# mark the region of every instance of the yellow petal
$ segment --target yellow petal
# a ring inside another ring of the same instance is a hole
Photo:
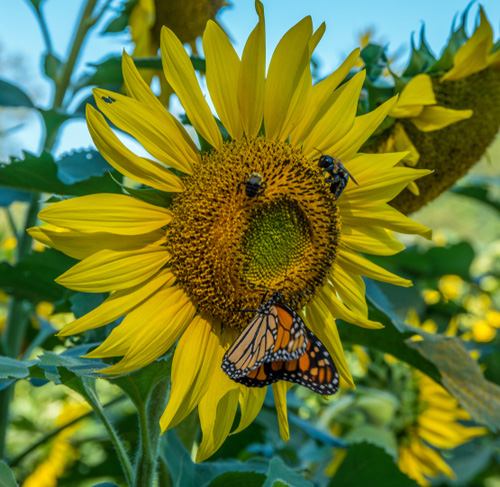
[[[391,152],[390,153],[376,154],[358,154],[350,160],[348,164],[349,170],[353,172],[358,183],[377,178],[381,174],[386,174],[404,158],[405,153]]]
[[[151,155],[162,163],[189,174],[193,172],[191,164],[187,163],[177,141],[182,144],[182,140],[177,130],[171,131],[171,127],[163,123],[164,118],[157,116],[155,111],[135,99],[100,89],[94,89],[94,96],[98,107],[117,127],[133,136]],[[105,121],[104,117],[89,104],[86,111],[89,130],[98,149],[109,162],[120,171],[122,167],[131,173],[130,177],[138,181],[137,176],[147,179],[145,183],[158,189],[166,191],[162,186],[183,187],[181,181],[161,164],[148,159],[136,156],[124,146]],[[116,101],[109,103],[103,101],[111,97]],[[150,178],[152,183],[147,182]]]
[[[231,331],[224,331],[219,338],[219,343],[215,358],[215,362],[211,364],[214,369],[210,384],[206,393],[199,403],[198,410],[203,436],[196,458],[197,463],[203,461],[211,456],[220,447],[227,437],[233,424],[237,409],[240,390],[239,384],[231,380],[222,370],[220,366],[222,362],[223,355],[228,348],[235,337]]]
[[[287,140],[291,134],[301,121],[310,104],[310,97],[312,90],[312,75],[310,69],[304,69],[303,73],[289,106],[284,120],[277,138],[282,141]],[[325,32],[326,27],[324,23],[314,33],[309,41],[309,57],[311,57],[314,50]]]
[[[359,55],[360,49],[355,49],[336,71],[312,87],[309,103],[302,118],[290,137],[291,144],[296,147],[300,147],[303,141],[314,129],[319,120],[321,120],[337,98],[338,92],[335,91],[338,86],[345,78],[353,66]]]
[[[265,89],[264,114],[264,123],[267,138],[272,139],[276,138],[281,129],[291,102],[302,78],[304,70],[309,68],[309,62],[310,58],[308,44],[312,34],[312,23],[310,17],[306,17],[284,35],[276,47],[269,66]]]
[[[368,308],[365,297],[365,284],[359,273],[350,272],[342,266],[340,261],[334,263],[331,275],[331,280],[337,293],[344,304],[348,306],[352,311],[365,317],[368,317]]]
[[[172,218],[170,212],[166,209],[146,203],[126,195],[100,193],[95,195],[89,195],[73,198],[52,204],[39,213],[39,218],[54,225],[68,228],[85,233],[107,232],[119,235],[138,235],[151,232],[168,224]]]
[[[222,137],[214,118],[200,88],[190,59],[180,41],[170,29],[164,26],[161,32],[161,53],[164,72],[168,82],[172,87],[179,98],[186,112],[188,118],[195,128],[198,133],[210,144],[215,148],[220,150],[222,146]]]
[[[402,118],[418,116],[422,112],[424,105],[435,105],[437,102],[434,93],[430,76],[423,73],[412,78],[403,89],[397,102],[390,112],[389,115],[396,118]]]
[[[261,409],[266,396],[267,387],[261,388],[254,388],[241,386],[239,400],[241,411],[241,415],[240,422],[237,429],[230,434],[236,434],[248,427],[257,416]]]
[[[454,57],[454,66],[450,71],[441,77],[441,81],[449,81],[461,79],[484,69],[488,66],[488,55],[492,48],[493,44],[493,34],[491,26],[486,16],[482,7],[480,5],[480,24],[471,37],[464,45],[459,48]]]
[[[203,47],[206,59],[206,80],[212,101],[221,121],[232,139],[240,139],[243,133],[243,129],[238,108],[238,101],[237,90],[240,61],[231,43],[222,29],[214,21],[208,20],[203,37]]]
[[[178,289],[178,293],[172,293],[167,300],[161,299],[159,292],[148,301],[149,321],[142,318],[136,321],[134,337],[122,360],[115,365],[102,370],[105,373],[123,373],[138,369],[152,362],[168,351],[192,321],[196,310],[194,305],[184,291]]]
[[[259,17],[259,22],[250,35],[247,41],[242,55],[238,80],[238,98],[242,124],[246,135],[250,138],[256,137],[261,127],[264,108],[265,68],[266,63],[265,42],[265,28],[264,9],[262,3],[257,0],[255,4],[256,10]]]
[[[381,173],[374,175],[368,180],[363,174],[359,180],[355,170],[351,173],[359,185],[352,184],[348,185],[345,191],[344,197],[338,201],[342,211],[353,206],[361,206],[367,202],[370,204],[383,203],[390,201],[398,195],[411,181],[431,174],[434,171],[423,169],[419,170],[405,167],[396,167],[385,173]],[[351,164],[346,164],[346,169],[351,172]]]
[[[213,372],[216,367],[217,352],[220,342],[219,336],[220,330],[214,328],[213,324],[205,318],[197,315],[178,341],[173,361],[171,379],[172,384],[168,404],[160,420],[160,424],[162,432],[175,426],[191,413],[198,405],[201,399],[205,394],[210,384]]]
[[[346,381],[349,386],[354,390],[356,389],[346,360],[341,341],[334,318],[326,306],[321,301],[321,297],[308,304],[306,308],[306,314],[307,324],[312,331],[324,345],[332,358],[334,362],[340,377]]]
[[[389,112],[397,101],[397,95],[384,103],[379,107],[367,114],[356,117],[352,127],[348,133],[330,147],[325,147],[324,153],[334,155],[345,162],[351,158],[373,133],[387,116]]]
[[[163,269],[149,280],[134,287],[119,291],[117,291],[110,296],[99,306],[83,316],[64,327],[57,335],[60,336],[67,336],[76,334],[105,325],[131,312],[134,308],[142,303],[152,296],[162,287],[172,285],[176,278],[169,269]]]
[[[286,395],[288,391],[293,386],[291,383],[284,381],[279,381],[276,383],[272,384],[274,399],[276,407],[278,418],[279,426],[279,430],[281,438],[286,442],[290,439],[289,428],[287,413],[287,402]]]
[[[332,146],[344,136],[352,126],[355,118],[359,99],[359,95],[367,72],[363,70],[357,74],[342,87],[342,91],[339,97],[334,101],[329,109],[324,116],[316,125],[309,135],[304,139],[304,152],[308,154],[317,150],[322,151]]]
[[[122,56],[122,69],[126,91],[128,95],[141,102],[147,105],[159,115],[166,111],[165,108],[151,90],[147,83],[143,80],[132,59],[124,50]]]
[[[375,255],[393,255],[405,249],[404,244],[392,236],[390,232],[380,227],[356,227],[343,226],[342,231],[342,243],[351,249],[359,252],[363,252]]]
[[[393,208],[386,203],[381,205],[376,205],[359,208],[352,207],[347,211],[342,213],[343,224],[353,226],[380,226],[398,232],[408,234],[418,234],[428,239],[432,239],[432,230],[412,220]]]
[[[426,132],[439,130],[450,125],[469,118],[473,115],[473,110],[455,110],[439,106],[434,106],[430,107],[426,107],[419,116],[411,119],[412,123],[420,130]]]
[[[412,282],[410,280],[404,279],[396,275],[373,263],[355,252],[350,251],[345,248],[340,248],[337,257],[338,265],[347,271],[365,276],[377,280],[401,286],[407,287],[412,286]],[[338,287],[336,292],[339,292]]]
[[[153,246],[133,251],[119,252],[108,250],[102,250],[84,259],[57,278],[56,282],[71,289],[82,292],[108,292],[132,287],[150,278],[170,260],[170,255],[164,247]]]
[[[109,127],[105,121],[104,117],[98,112],[91,105],[87,105],[87,119],[89,131],[96,146],[101,154],[109,163],[112,166],[124,175],[136,181],[165,192],[181,192],[185,189],[182,180],[177,176],[171,172],[164,166],[152,160],[138,156],[128,149],[122,143]],[[108,113],[109,118],[120,127],[120,123]],[[130,112],[127,111],[128,117],[130,120]],[[164,157],[163,162],[167,161]]]
[[[201,160],[199,151],[194,143],[180,122],[172,115],[168,112],[141,77],[133,62],[131,57],[124,52],[122,58],[122,66],[126,90],[129,95],[155,111],[157,117],[162,118],[162,126],[169,128],[165,129],[174,137],[173,143],[177,147],[177,151],[182,154],[182,158],[186,167],[183,171],[190,174],[189,169],[195,167]]]
[[[165,240],[165,235],[164,231],[159,230],[146,234],[134,236],[126,236],[100,232],[91,234],[72,231],[50,230],[45,228],[33,227],[26,230],[37,241],[61,251],[69,256],[79,260],[83,259],[101,250],[105,249],[117,251],[136,250]]]
[[[323,287],[319,296],[325,307],[325,309],[329,310],[335,318],[339,318],[349,323],[351,323],[364,328],[373,329],[385,328],[381,323],[372,321],[363,316],[353,312],[343,304],[335,294],[333,288],[328,284]]]
[[[177,286],[172,286],[170,282],[163,286],[153,295],[138,306],[125,316],[124,320],[116,327],[112,331],[102,344],[85,356],[91,358],[103,358],[124,355],[135,340],[138,334],[144,329],[148,327],[151,320],[158,316],[165,321],[171,314],[170,308],[185,297],[183,291]]]

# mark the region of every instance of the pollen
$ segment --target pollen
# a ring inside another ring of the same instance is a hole
[[[179,283],[196,302],[200,311],[206,311],[221,319],[223,325],[242,329],[248,322],[250,317],[243,310],[256,310],[266,294],[281,291],[286,302],[295,309],[303,307],[323,283],[334,262],[339,241],[340,227],[339,211],[329,187],[316,163],[286,144],[261,137],[253,140],[239,140],[225,143],[220,151],[207,152],[193,175],[185,178],[186,190],[176,196],[171,207],[174,216],[167,229],[167,238],[172,256],[171,265]],[[257,172],[262,176],[263,189],[257,196],[249,197],[243,188],[251,174]]]

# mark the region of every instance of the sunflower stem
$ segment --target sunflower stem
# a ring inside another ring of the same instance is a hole
[[[165,408],[169,379],[165,377],[153,388],[147,402],[137,405],[140,429],[140,447],[136,463],[136,487],[148,487],[152,486],[156,471],[158,458],[158,450],[160,431],[159,420]]]
[[[61,73],[56,82],[54,99],[53,104],[53,108],[62,108],[64,99],[71,79],[72,74],[88,32],[96,23],[99,17],[94,17],[93,12],[98,0],[87,0],[84,6],[76,32],[72,42],[70,52]]]
[[[127,485],[131,487],[135,484],[133,482],[134,474],[132,465],[123,445],[114,427],[105,414],[104,409],[98,399],[96,394],[92,394],[90,388],[85,388],[85,392],[81,392],[84,396],[84,397],[91,406],[94,412],[98,417],[106,429],[119,459],[126,479]]]

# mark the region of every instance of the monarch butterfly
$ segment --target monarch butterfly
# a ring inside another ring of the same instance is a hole
[[[227,375],[233,379],[244,376],[265,362],[273,360],[292,360],[298,358],[305,352],[307,341],[303,323],[299,316],[290,308],[281,302],[283,295],[279,291],[274,293],[268,301],[260,306],[255,316],[236,341],[226,353],[223,359],[222,368]]]
[[[339,378],[333,360],[322,343],[305,325],[300,317],[290,308],[281,302],[282,296],[280,292],[275,292],[268,301],[259,308],[255,316],[236,341],[226,353],[223,359],[222,368],[230,378],[249,387],[263,387],[282,379],[303,385],[318,393],[325,395],[332,395],[338,390]]]

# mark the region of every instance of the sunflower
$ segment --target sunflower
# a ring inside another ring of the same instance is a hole
[[[428,377],[418,372],[414,372],[414,378],[418,393],[418,398],[415,408],[418,412],[414,421],[408,424],[399,441],[398,458],[398,466],[403,472],[423,486],[429,486],[431,482],[425,477],[435,477],[442,473],[450,478],[454,478],[454,473],[436,449],[451,449],[463,444],[478,436],[485,435],[489,430],[484,427],[472,427],[463,425],[458,421],[467,421],[471,419],[469,413],[459,406],[458,401],[454,398],[441,386]]]
[[[135,43],[134,55],[139,56],[156,56],[159,48],[160,31],[163,25],[171,29],[183,44],[189,44],[193,51],[196,52],[196,39],[202,35],[207,21],[215,18],[221,8],[231,5],[224,0],[171,0],[167,1],[155,0],[137,0],[130,13],[129,22],[133,42]]]
[[[439,60],[432,55],[423,39],[419,50],[414,50],[414,55],[401,79],[411,78],[407,88],[418,79],[430,83],[438,106],[425,107],[420,115],[411,119],[400,118],[396,125],[400,125],[399,132],[390,133],[388,143],[393,142],[395,151],[404,147],[409,148],[408,141],[417,160],[413,160],[413,167],[433,169],[434,173],[417,192],[414,185],[398,196],[392,204],[405,214],[412,213],[450,188],[478,162],[494,139],[500,127],[500,51],[493,45],[493,31],[484,10],[479,7],[479,24],[471,37],[467,38],[465,27],[468,11],[464,13],[461,24],[453,33]],[[388,133],[378,139],[378,144],[387,139]],[[400,137],[404,128],[406,140]],[[473,115],[466,116],[473,110]]]
[[[161,51],[165,77],[179,98],[200,139],[201,152],[180,123],[164,109],[138,73],[130,56],[123,55],[123,70],[128,97],[100,89],[94,91],[98,107],[111,122],[140,142],[153,158],[138,157],[118,140],[101,113],[88,105],[87,116],[89,130],[100,153],[122,174],[153,189],[125,194],[97,194],[61,201],[42,210],[39,217],[57,228],[33,228],[30,232],[33,237],[82,261],[58,278],[59,283],[77,291],[112,293],[99,307],[64,328],[60,335],[71,335],[105,325],[120,317],[126,317],[88,357],[124,357],[104,371],[111,374],[125,373],[148,365],[177,343],[173,360],[170,398],[160,423],[163,431],[176,425],[197,407],[203,435],[196,461],[205,460],[219,448],[230,432],[239,403],[242,415],[236,432],[251,424],[263,404],[267,388],[248,388],[228,378],[221,369],[222,356],[248,323],[248,315],[240,310],[257,308],[265,292],[281,291],[289,307],[302,313],[307,326],[321,340],[332,357],[342,379],[354,388],[335,323],[337,317],[362,327],[379,328],[383,325],[369,320],[363,276],[407,287],[409,282],[370,262],[359,253],[390,255],[404,249],[391,231],[420,234],[430,239],[430,230],[406,217],[386,204],[411,181],[429,172],[395,166],[405,154],[358,154],[358,150],[397,102],[394,98],[370,113],[356,118],[356,107],[365,76],[364,70],[342,85],[360,51],[356,49],[332,75],[312,87],[310,57],[325,30],[324,24],[314,33],[310,16],[305,18],[286,33],[275,48],[266,76],[264,10],[257,0],[258,23],[248,39],[240,60],[223,30],[210,20],[202,38],[207,67],[206,80],[211,99],[220,120],[215,119],[199,84],[189,58],[180,40],[166,26],[161,33]],[[337,201],[315,158],[321,152],[340,158],[359,185],[349,183]],[[286,402],[287,382],[280,381],[272,385],[283,439],[289,439]],[[253,173],[259,173],[265,189],[252,199],[242,187]]]

